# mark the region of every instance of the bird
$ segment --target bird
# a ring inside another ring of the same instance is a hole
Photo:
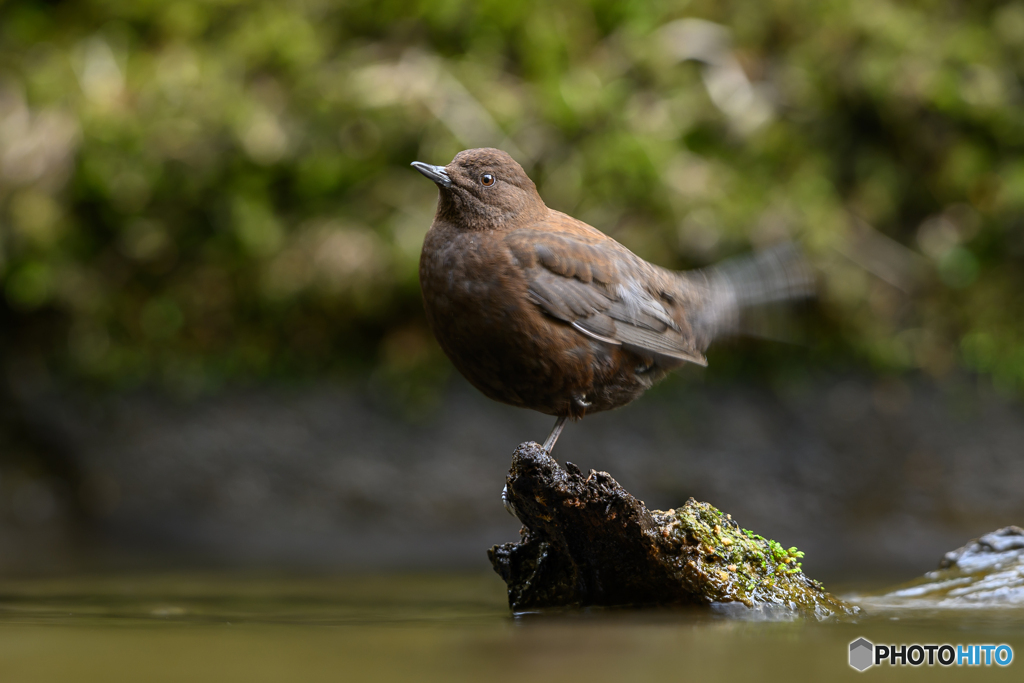
[[[713,339],[737,331],[744,308],[768,302],[805,296],[813,289],[809,272],[795,247],[788,245],[702,270],[674,271],[649,263],[609,236],[586,223],[547,206],[523,168],[506,152],[492,147],[460,151],[445,167],[415,161],[411,165],[439,187],[435,217],[424,239],[418,270],[427,324],[450,361],[470,383],[490,399],[554,416],[557,421],[541,447],[550,454],[567,420],[628,405],[673,370],[687,363],[707,365],[704,352]]]

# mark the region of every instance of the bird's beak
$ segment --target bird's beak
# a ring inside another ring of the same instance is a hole
[[[446,188],[451,188],[452,182],[444,167],[431,165],[418,161],[414,161],[411,165],[428,178],[438,184]]]

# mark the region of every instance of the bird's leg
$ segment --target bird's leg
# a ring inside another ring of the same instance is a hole
[[[546,439],[542,447],[545,452],[549,454],[553,448],[564,426],[567,416],[560,416],[557,419],[555,424]]]

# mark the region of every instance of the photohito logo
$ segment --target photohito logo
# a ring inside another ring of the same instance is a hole
[[[1013,648],[1005,644],[985,644],[959,645],[944,644],[876,645],[862,637],[849,644],[849,663],[851,667],[861,672],[875,665],[886,663],[891,666],[920,666],[924,664],[931,666],[937,665],[944,666],[1008,666],[1013,660]]]
[[[874,651],[874,647],[872,643],[861,637],[851,643],[849,647],[849,665],[859,671],[863,671],[873,665]]]

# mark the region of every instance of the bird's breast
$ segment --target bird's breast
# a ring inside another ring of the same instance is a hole
[[[530,304],[525,298],[527,282],[499,241],[475,234],[452,234],[432,229],[425,241],[420,264],[420,282],[429,323],[444,348],[449,342],[465,349],[494,341],[494,337],[510,334],[521,324],[528,311],[522,309]]]

